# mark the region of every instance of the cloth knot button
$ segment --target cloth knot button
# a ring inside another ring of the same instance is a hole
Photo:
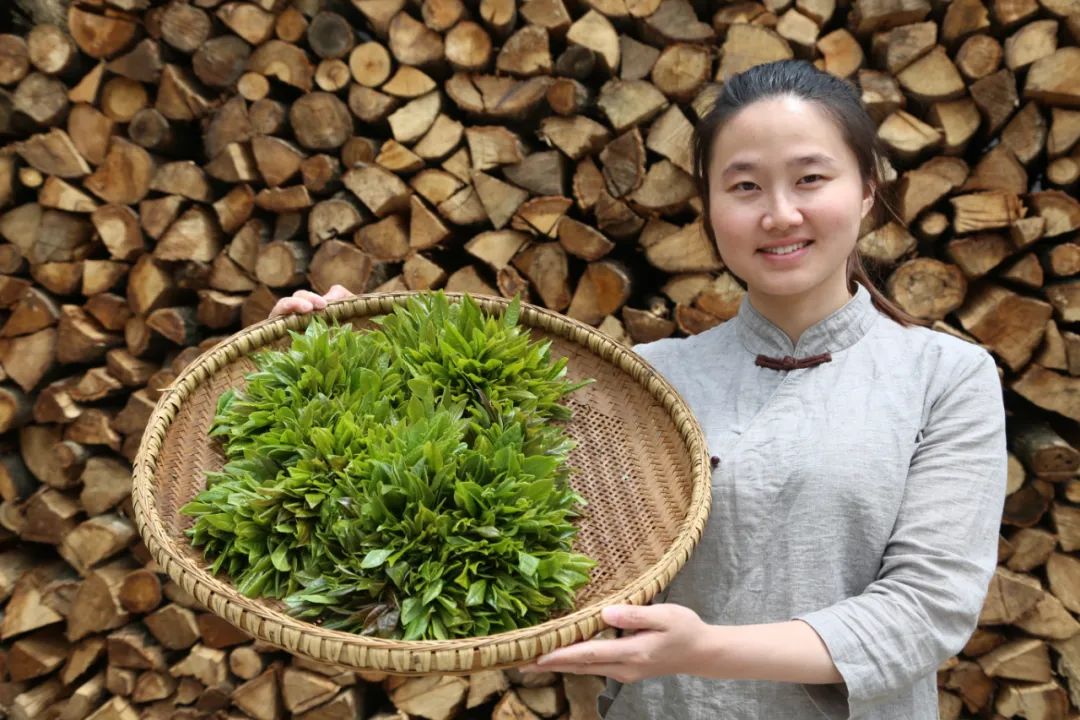
[[[800,359],[792,356],[786,356],[782,358],[774,358],[759,354],[756,358],[755,364],[760,367],[764,367],[776,370],[783,370],[788,371],[796,369],[807,368],[816,366],[832,360],[830,352],[818,355],[805,357]]]

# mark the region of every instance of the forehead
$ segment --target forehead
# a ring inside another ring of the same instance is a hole
[[[829,156],[839,163],[849,162],[856,163],[855,158],[835,120],[817,104],[793,97],[787,96],[756,101],[733,115],[718,132],[713,145],[713,164],[721,163],[725,165],[733,161],[781,159],[794,155],[803,156],[822,154]]]

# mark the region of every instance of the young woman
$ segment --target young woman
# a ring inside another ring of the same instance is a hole
[[[937,717],[936,668],[963,647],[973,630],[994,568],[1006,475],[1005,418],[996,364],[982,348],[920,325],[889,302],[869,281],[855,249],[861,223],[874,206],[882,183],[875,126],[850,86],[803,61],[785,61],[756,67],[730,79],[694,134],[695,173],[705,208],[706,228],[727,268],[748,290],[736,317],[695,337],[663,340],[634,348],[673,384],[700,422],[714,457],[712,512],[700,544],[663,596],[646,607],[615,606],[604,609],[604,621],[624,631],[618,639],[588,641],[552,652],[527,669],[601,675],[612,679],[600,705],[608,720],[807,720],[818,718],[925,720]],[[300,293],[279,303],[274,312],[311,310],[326,303],[316,295]]]

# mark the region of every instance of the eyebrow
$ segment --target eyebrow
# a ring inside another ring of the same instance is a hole
[[[831,166],[835,163],[832,158],[826,155],[818,153],[816,153],[789,159],[786,164],[790,167],[801,167],[816,164]],[[721,173],[721,177],[725,177],[729,175],[741,172],[748,172],[756,169],[757,165],[749,161],[737,161],[728,165]]]

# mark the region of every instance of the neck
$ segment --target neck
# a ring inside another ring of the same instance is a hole
[[[752,286],[748,290],[749,300],[754,309],[784,332],[795,346],[805,330],[840,309],[853,297],[847,288],[845,273],[839,277],[841,282],[827,281],[798,294],[775,295],[757,291]]]

